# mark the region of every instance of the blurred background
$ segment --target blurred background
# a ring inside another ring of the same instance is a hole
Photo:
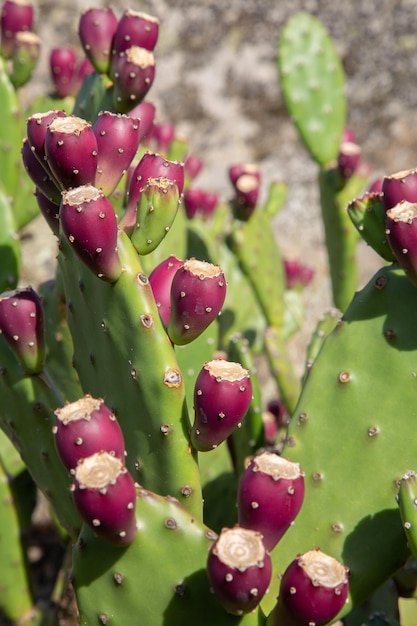
[[[216,191],[226,200],[231,192],[227,171],[230,165],[243,162],[257,163],[261,170],[264,195],[271,180],[284,180],[288,185],[288,200],[275,220],[276,234],[284,256],[290,259],[299,259],[313,267],[315,273],[313,282],[305,291],[306,310],[306,328],[299,345],[304,346],[321,312],[331,303],[317,189],[317,166],[312,162],[299,141],[281,98],[276,65],[276,50],[282,24],[295,12],[305,11],[317,16],[327,28],[341,57],[347,77],[348,123],[362,148],[364,160],[370,164],[376,177],[417,166],[417,2],[413,0],[352,0],[338,3],[331,0],[227,0],[150,0],[131,4],[115,0],[111,5],[119,16],[127,8],[144,11],[160,19],[160,36],[156,49],[156,79],[148,97],[157,105],[158,121],[172,122],[189,140],[191,152],[204,159],[204,168],[198,179],[199,186]],[[28,99],[51,86],[48,68],[48,53],[55,46],[72,45],[79,48],[77,29],[80,11],[92,5],[83,1],[39,0],[37,7],[36,29],[43,42],[42,58],[27,94]],[[26,238],[29,252],[34,261],[28,271],[44,278],[51,270],[48,244],[38,245],[43,234],[53,247],[55,242],[38,222]],[[361,261],[361,283],[366,282],[380,263],[372,251],[363,246],[359,250]]]

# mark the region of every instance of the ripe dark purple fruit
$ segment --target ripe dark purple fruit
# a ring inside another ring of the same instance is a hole
[[[81,517],[97,536],[114,545],[123,547],[130,544],[134,539],[137,531],[135,511],[136,499],[136,488],[133,479],[121,459],[103,451],[84,458],[79,462],[74,472],[74,482],[71,489],[74,503]]]
[[[358,167],[361,159],[361,147],[356,143],[348,141],[343,141],[340,146],[337,160],[338,166],[338,170],[341,176],[344,180],[348,180],[354,174]]]
[[[64,190],[88,184],[94,184],[97,166],[97,141],[91,123],[72,115],[64,117],[56,117],[49,125],[45,137],[45,152],[49,166],[54,176]]]
[[[188,155],[185,160],[184,165],[184,169],[185,177],[188,183],[198,176],[203,167],[203,163],[202,159],[194,155]]]
[[[386,210],[387,210],[395,206],[404,200],[412,203],[417,202],[417,169],[410,169],[408,170],[400,171],[392,175],[384,177],[382,183],[383,202]]]
[[[105,451],[123,461],[125,454],[125,447],[123,434],[120,426],[113,412],[106,406],[101,398],[97,399],[88,394],[74,402],[69,403],[55,411],[56,420],[53,429],[56,448],[62,462],[68,471],[74,470],[80,460],[98,452]]]
[[[161,318],[164,325],[167,326],[169,321],[171,306],[171,287],[173,278],[176,272],[183,263],[183,261],[179,259],[174,255],[171,255],[155,267],[149,275],[149,280],[158,309]]]
[[[140,119],[139,136],[139,142],[146,138],[150,132],[155,118],[156,108],[154,104],[146,100],[142,100],[141,102],[130,110],[129,115],[136,118]]]
[[[238,523],[243,527],[259,531],[262,535],[264,543],[269,552],[273,549],[294,521],[302,505],[304,497],[304,474],[301,470],[299,464],[287,460],[271,452],[263,452],[252,459],[241,478],[238,491]]]
[[[417,203],[412,203],[407,201],[403,201],[398,204],[387,211],[386,232],[389,244],[399,264],[404,270],[408,277],[415,286],[417,285]]]
[[[111,7],[98,7],[85,10],[81,13],[78,28],[79,38],[85,54],[95,69],[99,73],[108,74],[110,67],[112,44],[113,40],[118,24],[118,20]]]
[[[12,349],[27,374],[37,374],[42,371],[45,360],[45,339],[43,307],[40,298],[31,287],[7,291],[0,295],[0,332]]]
[[[57,204],[59,204],[61,200],[61,192],[56,182],[37,158],[30,146],[28,139],[24,138],[22,145],[21,155],[23,164],[28,175],[36,187],[51,201]]]
[[[252,385],[248,370],[243,368],[240,364],[222,359],[216,359],[205,363],[196,380],[194,390],[194,422],[191,432],[191,441],[194,448],[199,451],[208,451],[216,447],[227,438],[242,421],[249,407],[252,397]]]
[[[77,256],[100,278],[109,282],[114,282],[119,278],[122,268],[117,248],[118,229],[116,216],[113,206],[103,192],[92,185],[84,185],[63,192],[60,213],[61,226],[64,234]]]
[[[159,19],[148,14],[130,9],[126,9],[118,23],[113,42],[113,54],[117,55],[125,51],[132,46],[138,46],[153,52],[157,42],[159,33]]]
[[[51,173],[47,164],[44,145],[46,133],[49,125],[56,117],[66,117],[65,112],[60,110],[50,110],[46,112],[34,113],[26,120],[27,139],[34,154],[39,161],[46,169],[48,173]]]
[[[1,41],[1,50],[2,56],[7,59],[11,57],[13,49],[13,45],[16,34],[23,31],[32,31],[34,18],[34,9],[33,4],[30,0],[26,1],[22,0],[5,0],[2,5],[0,17]]]
[[[272,572],[271,559],[263,543],[260,533],[237,526],[231,529],[225,527],[210,549],[207,562],[207,572],[211,588],[226,611],[235,615],[240,615],[254,610],[258,605],[267,591],[270,583]]]
[[[95,185],[103,190],[106,197],[111,194],[128,168],[136,153],[139,143],[139,134],[140,120],[129,115],[116,114],[106,111],[100,113],[92,128],[96,137],[98,150],[96,180]]]
[[[76,73],[77,57],[74,47],[58,47],[51,50],[49,60],[51,77],[54,85],[56,95],[60,98],[64,98],[72,94],[73,82]]]
[[[235,215],[238,219],[245,220],[249,219],[257,205],[260,188],[260,172],[257,166],[250,164],[237,164],[229,168],[229,178],[234,188],[235,194],[233,205]]]
[[[34,194],[39,208],[42,215],[51,229],[55,236],[59,237],[59,219],[60,205],[54,202],[48,198],[36,187]]]
[[[288,612],[298,619],[301,626],[323,626],[333,621],[346,603],[348,591],[348,569],[334,558],[316,549],[298,556],[288,567],[284,573],[281,582],[278,604],[283,604]]]
[[[137,46],[132,46],[118,56],[114,64],[114,80],[113,103],[117,111],[121,113],[127,113],[145,97],[153,83],[155,75],[155,62],[153,53],[145,48]]]
[[[226,294],[226,281],[222,270],[220,266],[192,258],[185,261],[183,266],[179,268],[173,279],[171,290],[171,313],[168,328],[169,337],[174,344],[185,345],[200,335],[219,314],[223,306]]]

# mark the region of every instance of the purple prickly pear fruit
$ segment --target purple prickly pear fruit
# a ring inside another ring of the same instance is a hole
[[[308,626],[312,624],[316,626],[323,626],[333,621],[346,603],[348,591],[348,569],[335,559],[319,550],[315,549],[298,556],[287,568],[282,577],[278,605],[282,605],[288,613],[292,615],[300,626]],[[286,623],[278,620],[277,624]]]
[[[113,40],[118,24],[118,20],[111,7],[98,7],[85,10],[81,13],[78,28],[79,38],[85,54],[96,71],[102,74],[108,74],[110,67]]]
[[[3,292],[0,296],[0,331],[18,359],[27,374],[39,374],[43,369],[45,358],[45,339],[43,307],[40,298],[31,287]]]
[[[220,266],[192,258],[185,261],[183,265],[177,271],[173,279],[171,290],[171,313],[168,328],[168,335],[173,343],[179,345],[187,344],[200,335],[219,314],[223,306],[226,294],[226,281],[222,270]]]
[[[369,185],[368,192],[371,193],[382,193],[382,189],[383,179],[381,178],[377,178]]]
[[[113,282],[117,280],[122,272],[122,268],[117,248],[118,229],[116,215],[112,204],[102,191],[91,185],[84,185],[63,192],[60,213],[61,226],[64,234],[77,256],[100,278],[109,282]]]
[[[198,157],[194,155],[188,155],[185,160],[184,165],[184,170],[185,178],[188,183],[196,178],[201,171],[203,167],[203,161]]]
[[[39,208],[41,213],[55,236],[59,237],[59,217],[60,205],[54,202],[48,198],[36,187],[34,194]]]
[[[260,185],[260,172],[257,166],[250,164],[239,164],[229,167],[229,177],[235,192],[235,197],[233,202],[235,214],[238,219],[247,220],[252,214],[257,204],[259,195]]]
[[[347,127],[343,130],[342,134],[341,143],[347,142],[356,143],[356,136],[354,132],[351,128]]]
[[[45,137],[45,152],[49,166],[54,176],[59,182],[63,190],[88,184],[94,184],[97,167],[97,156],[98,152],[97,141],[91,123],[72,115],[64,117],[56,117],[49,125]]]
[[[354,174],[358,167],[361,159],[361,147],[356,143],[348,141],[343,141],[340,146],[337,161],[339,173],[343,180],[348,180]]]
[[[153,53],[145,48],[137,46],[133,46],[118,55],[114,64],[114,71],[113,78],[114,82],[113,103],[117,111],[121,113],[127,113],[145,97],[153,83],[155,75],[155,62]]]
[[[284,259],[284,266],[286,282],[286,289],[295,289],[307,286],[312,280],[314,276],[314,270],[310,266],[302,264],[296,260]]]
[[[104,451],[123,460],[125,455],[124,437],[120,426],[113,412],[106,406],[101,398],[96,399],[87,393],[84,397],[74,402],[69,403],[55,411],[56,421],[53,430],[57,452],[63,464],[69,472],[75,468],[80,460],[98,452]]]
[[[2,5],[0,17],[0,21],[1,41],[0,45],[2,56],[7,59],[12,56],[13,46],[15,37],[18,32],[33,30],[34,14],[34,9],[32,1],[18,0],[5,0]]]
[[[76,95],[81,87],[85,77],[95,71],[93,66],[88,59],[85,57],[78,61],[72,83],[72,88],[71,95]]]
[[[181,266],[184,263],[174,255],[171,255],[155,267],[149,275],[149,280],[160,316],[165,327],[168,327],[171,307],[171,287],[173,278],[176,272]]]
[[[403,200],[406,200],[412,203],[417,202],[417,169],[410,169],[408,170],[400,171],[392,175],[383,177],[382,188],[383,195],[382,199],[386,210],[390,209],[398,204]]]
[[[36,113],[27,118],[26,123],[27,138],[34,154],[51,178],[53,178],[53,175],[46,161],[45,148],[44,146],[46,134],[49,124],[57,117],[66,117],[65,111],[60,110],[51,110],[46,112]]]
[[[194,422],[191,432],[191,442],[194,448],[199,451],[208,451],[216,447],[225,440],[242,421],[249,407],[252,397],[252,385],[248,371],[239,364],[222,359],[216,359],[205,363],[196,379],[194,389]]]
[[[267,591],[271,580],[272,572],[271,559],[263,543],[261,534],[255,531],[241,528],[237,525],[233,528],[224,528],[210,549],[207,562],[207,570],[210,586],[223,607],[228,612],[235,615],[240,615],[253,611],[258,605]]]
[[[54,179],[49,175],[44,167],[35,155],[34,151],[31,148],[28,139],[24,138],[22,145],[21,155],[23,164],[28,175],[37,188],[51,201],[58,204],[60,203],[61,193]]]
[[[239,484],[238,495],[238,523],[245,528],[251,528],[258,531],[262,534],[264,543],[268,551],[272,551],[284,534],[293,523],[302,505],[304,497],[304,474],[301,470],[299,464],[287,460],[274,453],[266,451],[254,457],[243,473]]]
[[[157,152],[166,153],[169,149],[175,137],[175,128],[173,124],[166,122],[162,123],[154,124],[152,136],[156,143]]]
[[[408,277],[415,286],[417,285],[417,203],[412,203],[404,200],[386,212],[387,219],[386,224],[386,229],[387,239],[392,250],[399,264],[404,270]]]
[[[178,188],[179,195],[182,195],[184,184],[184,167],[183,163],[176,161],[171,161],[158,154],[146,152],[140,160],[131,176],[128,191],[128,200],[126,210],[120,222],[120,227],[130,235],[137,224],[137,208],[142,192],[146,185],[149,179],[166,179],[175,182]]]
[[[74,471],[74,482],[72,486],[72,495],[74,503],[80,515],[86,524],[93,530],[95,534],[111,544],[122,547],[131,544],[137,532],[135,512],[136,494],[136,488],[132,477],[121,459],[107,452],[103,451],[81,459]]]
[[[188,219],[193,219],[199,212],[201,205],[203,193],[202,189],[190,187],[184,191],[184,196],[183,198],[185,211]]]
[[[138,46],[153,52],[157,42],[159,33],[159,20],[155,17],[138,11],[127,9],[119,20],[113,41],[113,54],[117,56],[125,51],[132,46]]]
[[[96,179],[95,185],[103,190],[104,195],[109,196],[116,187],[135,155],[139,144],[139,134],[140,120],[129,115],[116,114],[106,111],[100,113],[92,129],[96,137],[98,150]]]
[[[154,104],[146,100],[144,100],[134,107],[129,111],[129,115],[137,118],[140,120],[139,133],[139,143],[147,137],[151,130],[153,126],[156,110],[156,108]]]
[[[72,93],[72,85],[75,74],[77,62],[77,56],[75,50],[70,47],[59,47],[51,49],[49,60],[51,77],[54,85],[56,95],[60,98],[64,98]]]
[[[217,193],[208,191],[204,191],[201,201],[201,205],[200,209],[202,217],[206,220],[211,218],[217,207],[219,203],[219,197]]]

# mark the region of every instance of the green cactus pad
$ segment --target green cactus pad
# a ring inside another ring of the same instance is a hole
[[[17,286],[21,264],[21,256],[20,243],[16,232],[14,219],[12,213],[12,207],[4,191],[0,188],[0,291],[2,292],[8,289],[12,289]]]
[[[127,450],[126,463],[135,480],[155,492],[177,497],[196,514],[202,515],[201,490],[196,457],[189,444],[189,418],[185,398],[184,379],[173,348],[163,327],[148,279],[144,273],[137,254],[128,236],[122,230],[119,235],[118,248],[123,268],[120,278],[110,285],[99,279],[78,261],[64,240],[59,260],[68,312],[68,321],[74,345],[74,365],[78,373],[84,392],[96,397],[103,397],[106,403],[115,413],[123,429]]]
[[[180,626],[193,623],[202,626],[256,626],[260,624],[256,612],[239,618],[226,613],[210,590],[206,570],[207,552],[216,535],[196,519],[173,498],[164,498],[138,487],[137,517],[138,532],[134,542],[126,549],[107,547],[85,527],[74,549],[73,580],[80,612],[80,626],[113,625],[130,624],[134,621],[149,626]]]
[[[413,555],[416,559],[417,551],[417,476],[415,472],[411,470],[406,472],[400,481],[397,498],[401,517],[408,544]]]
[[[11,83],[7,73],[5,60],[0,57],[0,180],[2,181],[6,195],[13,196],[17,188],[19,170],[21,143],[22,139],[20,121],[20,113],[17,93]]]
[[[345,77],[342,65],[333,43],[326,29],[318,19],[306,13],[297,13],[291,17],[282,29],[278,50],[278,66],[280,82],[284,101],[305,146],[315,161],[321,166],[325,166],[336,159],[346,117]]]
[[[414,312],[417,306],[417,292],[401,270],[393,266],[381,269],[361,291],[356,294],[342,321],[326,339],[310,372],[291,422],[283,456],[300,463],[305,473],[306,489],[304,504],[295,523],[275,549],[272,557],[281,571],[296,554],[317,546],[345,563],[350,569],[350,607],[357,606],[395,572],[410,555],[395,498],[398,483],[407,467],[412,467],[416,460],[417,446],[414,438],[409,436],[417,417],[416,355],[417,335]]]
[[[72,503],[69,488],[71,481],[56,452],[52,431],[55,421],[54,410],[62,405],[63,401],[50,379],[43,373],[31,376],[25,375],[12,352],[4,340],[0,337],[0,404],[2,408],[0,416],[0,427],[16,447],[36,483],[51,504],[60,523],[72,537],[76,536],[81,525],[80,519]]]

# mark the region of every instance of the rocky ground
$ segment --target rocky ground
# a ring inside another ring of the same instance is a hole
[[[352,0],[339,3],[332,0],[251,0],[145,0],[138,6],[115,0],[111,5],[119,14],[129,6],[158,16],[161,21],[161,36],[156,52],[157,76],[150,95],[158,108],[160,120],[173,122],[189,139],[192,152],[204,158],[205,167],[199,179],[199,185],[216,190],[226,199],[230,192],[226,168],[237,162],[256,162],[262,170],[264,195],[271,180],[285,180],[289,187],[288,201],[275,221],[276,236],[285,257],[299,259],[315,269],[314,281],[305,291],[306,323],[292,348],[296,361],[303,364],[305,346],[312,329],[323,311],[330,305],[330,292],[316,182],[317,170],[300,143],[282,102],[276,70],[276,49],[281,27],[288,17],[301,10],[318,16],[327,27],[335,42],[346,71],[349,107],[348,124],[355,132],[366,159],[378,175],[416,166],[417,126],[416,122],[417,96],[417,6],[414,0]],[[51,87],[47,66],[49,50],[58,45],[78,45],[76,33],[79,11],[90,5],[83,0],[39,0],[37,7],[37,30],[43,41],[42,60],[33,82],[24,95],[27,100]],[[26,230],[24,238],[25,279],[34,285],[53,275],[56,242],[40,219]],[[379,264],[375,255],[363,246],[359,250],[361,262],[361,283],[365,282]],[[61,623],[74,626],[71,616]]]

